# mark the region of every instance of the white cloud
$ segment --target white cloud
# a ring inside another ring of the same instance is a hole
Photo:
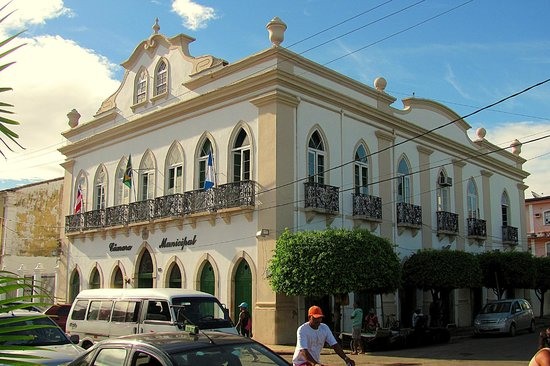
[[[172,4],[172,10],[181,17],[183,18],[183,23],[186,28],[193,30],[195,30],[206,27],[208,21],[213,20],[217,18],[214,8],[203,6],[194,2],[190,0],[174,0]]]
[[[14,11],[2,24],[2,28],[13,29],[23,29],[29,26],[43,24],[49,19],[56,18],[60,16],[72,16],[72,11],[64,6],[63,0],[41,0],[37,1],[31,0],[12,0],[2,13],[2,16],[7,15],[9,11]]]
[[[119,81],[113,79],[115,66],[106,59],[90,50],[82,48],[74,42],[55,36],[42,36],[34,38],[19,39],[27,44],[9,56],[17,62],[2,72],[2,86],[11,86],[14,91],[0,95],[0,100],[13,104],[14,118],[22,124],[11,129],[19,135],[18,142],[27,149],[23,150],[14,147],[15,153],[7,151],[2,145],[2,150],[8,157],[7,162],[0,158],[0,176],[4,179],[31,179],[36,178],[47,179],[63,176],[63,170],[57,164],[63,161],[63,156],[55,150],[65,143],[60,133],[69,129],[66,114],[75,107],[82,116],[81,123],[90,120],[106,97],[113,93],[119,85]]]

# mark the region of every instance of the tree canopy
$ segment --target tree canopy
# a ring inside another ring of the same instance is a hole
[[[274,291],[290,295],[314,296],[347,293],[362,290],[378,293],[387,293],[395,291],[399,286],[401,274],[399,258],[395,252],[392,244],[386,239],[378,237],[363,229],[348,230],[344,229],[330,229],[321,231],[309,231],[293,233],[287,230],[277,239],[274,255],[269,265],[270,283]]]
[[[476,256],[468,252],[453,250],[440,250],[427,249],[419,251],[411,256],[404,262],[403,271],[404,284],[410,286],[428,291],[437,292],[461,288],[477,287],[480,285],[481,271]]]
[[[533,288],[535,284],[536,271],[535,264],[532,254],[528,252],[499,252],[493,251],[477,254],[482,272],[482,285],[493,290],[500,300],[507,289],[522,288]]]

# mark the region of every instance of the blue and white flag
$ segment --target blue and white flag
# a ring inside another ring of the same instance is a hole
[[[215,174],[213,166],[213,162],[212,153],[210,150],[208,157],[208,160],[206,170],[204,186],[204,189],[207,190],[215,186]]]

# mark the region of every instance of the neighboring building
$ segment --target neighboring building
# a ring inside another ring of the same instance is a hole
[[[64,217],[62,212],[63,178],[58,178],[50,180],[0,191],[0,244],[1,250],[0,265],[3,270],[13,273],[25,279],[27,283],[37,285],[38,291],[50,295],[58,293],[57,288],[58,280],[57,276],[61,251],[61,243],[60,230],[63,226]],[[23,296],[22,293],[13,295]]]
[[[478,129],[475,142],[466,135],[471,127],[449,108],[433,101],[411,97],[403,100],[403,110],[392,107],[396,99],[385,92],[386,80],[377,77],[374,89],[279,46],[287,26],[275,17],[268,25],[272,47],[232,64],[211,56],[192,57],[188,45],[195,40],[183,34],[170,38],[160,34],[157,22],[151,36],[140,44],[122,65],[126,71],[119,89],[105,100],[93,118],[80,125],[75,109],[69,115],[71,129],[62,134],[69,142],[59,150],[66,156],[64,209],[67,244],[67,286],[59,292],[70,301],[81,289],[101,287],[186,287],[214,293],[236,316],[241,300],[251,303],[255,338],[269,344],[294,343],[296,327],[304,320],[307,307],[312,300],[273,293],[269,284],[267,267],[278,236],[285,230],[322,230],[328,227],[364,227],[396,244],[401,259],[422,248],[450,248],[477,253],[488,250],[525,250],[524,179],[519,141],[505,151],[486,141],[484,129]],[[428,294],[415,293],[375,297],[370,294],[355,294],[378,308],[407,319],[418,304],[426,307],[431,300]],[[471,325],[472,314],[491,294],[484,290],[462,289],[452,293],[452,318],[458,326]],[[315,299],[330,313],[338,311],[332,298]],[[350,306],[345,306],[341,329],[350,329],[349,316]],[[216,181],[213,189],[203,189],[210,180]]]
[[[543,196],[537,195],[533,198],[525,199],[526,220],[526,226],[528,245],[529,250],[536,256],[550,256],[550,196]]]

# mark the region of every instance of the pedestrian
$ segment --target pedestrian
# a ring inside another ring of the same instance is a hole
[[[546,347],[550,347],[550,327],[549,327],[539,333],[539,345],[538,349],[541,349]]]
[[[539,349],[535,355],[533,356],[528,365],[529,366],[550,366],[550,348],[546,347],[545,348]]]
[[[239,319],[235,327],[240,335],[247,337],[251,337],[252,335],[251,329],[252,321],[250,313],[248,309],[248,305],[246,302],[242,302],[239,306],[240,310]]]
[[[345,354],[341,346],[336,340],[332,332],[328,326],[322,322],[324,316],[320,306],[311,306],[308,311],[308,321],[297,328],[297,341],[295,350],[292,361],[294,366],[314,366],[321,365],[320,359],[321,351],[326,343],[333,348],[336,353],[343,359],[346,365],[355,366],[355,362]]]
[[[361,336],[363,320],[363,312],[356,300],[353,304],[353,311],[351,315],[352,323],[352,337],[353,341],[352,348],[352,355],[357,355],[359,351],[362,355],[364,353],[362,345],[362,340]]]
[[[374,309],[372,307],[369,311],[369,312],[365,318],[366,329],[367,333],[374,333],[380,326],[377,316]]]
[[[423,317],[423,316],[422,312],[420,308],[417,308],[414,312],[412,316],[412,328],[416,329],[420,328],[424,326]]]

